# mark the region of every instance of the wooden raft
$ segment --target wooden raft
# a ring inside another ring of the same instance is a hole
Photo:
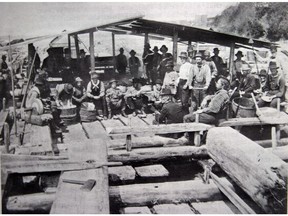
[[[63,213],[84,214],[108,214],[109,212],[108,176],[108,168],[104,166],[105,167],[90,170],[74,171],[68,171],[63,173],[60,178],[56,195],[56,199],[53,203],[50,213],[59,214]],[[83,161],[92,160],[99,162],[107,162],[107,150],[105,141],[101,139],[93,140],[93,142],[86,137],[80,124],[76,126],[68,128],[70,131],[69,136],[72,131],[75,132],[70,138],[68,136],[66,142],[76,136],[78,137],[76,142],[69,142],[69,158],[73,160]],[[87,192],[80,189],[81,185],[66,183],[62,182],[62,179],[67,179],[85,181],[92,179],[96,180],[96,184],[91,191]],[[80,132],[73,131],[75,127],[81,128]]]

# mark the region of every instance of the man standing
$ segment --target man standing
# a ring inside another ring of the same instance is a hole
[[[211,72],[210,68],[207,64],[203,64],[203,57],[201,53],[197,53],[195,56],[196,64],[192,69],[192,78],[193,76],[192,85],[193,93],[192,104],[191,106],[193,110],[196,110],[200,105],[202,101],[205,96],[205,93],[208,88],[210,84],[211,78]]]
[[[188,56],[187,52],[181,52],[179,57],[181,60],[181,65],[179,70],[178,87],[177,91],[178,97],[179,98],[181,99],[181,103],[184,109],[188,111],[189,107],[189,100],[191,91],[190,91],[189,87],[191,87],[193,74],[192,73],[192,68],[193,68],[192,64],[188,62]]]
[[[49,77],[58,77],[60,76],[59,71],[59,65],[55,56],[53,52],[52,48],[48,48],[47,51],[48,55],[49,56],[44,59],[41,69],[43,69],[45,68],[47,72]]]
[[[177,92],[179,75],[174,69],[173,71],[174,64],[172,60],[170,61],[168,61],[166,65],[167,69],[167,71],[164,78],[163,84],[163,88],[170,89],[172,94],[175,96],[176,96]]]
[[[280,100],[284,100],[285,88],[285,80],[283,76],[278,73],[279,68],[276,64],[276,62],[269,62],[269,67],[271,74],[268,75],[266,83],[264,87],[263,86],[264,93],[261,99],[259,100],[258,105],[260,107],[269,106],[275,108],[277,107],[277,99],[280,98]]]
[[[164,45],[162,45],[160,49],[160,50],[162,53],[161,57],[161,61],[160,61],[158,69],[159,73],[159,77],[163,82],[163,80],[165,76],[165,72],[166,74],[167,68],[165,66],[169,60],[173,60],[173,55],[170,53],[168,53],[168,48]]]
[[[218,72],[218,75],[224,75],[222,74],[223,72],[223,67],[224,63],[222,58],[219,55],[219,50],[218,48],[214,48],[213,51],[214,55],[211,58],[213,62],[214,62]]]
[[[210,95],[206,96],[201,104],[201,109],[197,110],[197,111],[190,114],[184,116],[184,122],[195,122],[196,118],[196,114],[199,114],[199,122],[209,124],[215,124],[217,120],[219,120],[221,112],[227,102],[228,102],[229,98],[228,92],[229,86],[229,82],[226,78],[222,77],[220,77],[217,82],[216,85],[218,91],[217,91],[215,95]]]
[[[242,56],[243,58],[244,56],[242,52],[243,51],[239,51],[234,55],[236,56],[236,60],[234,61],[233,68],[232,80],[238,82],[236,81],[240,81],[242,73],[241,71],[242,69],[242,65],[244,64],[249,65],[246,61],[242,60]]]
[[[217,91],[216,86],[216,79],[218,75],[218,71],[216,66],[212,59],[210,57],[210,52],[207,50],[205,50],[204,53],[204,59],[203,63],[208,64],[209,68],[210,66],[211,75],[211,79],[210,84],[208,88],[206,93],[211,95],[216,93],[215,92]]]
[[[153,51],[150,50],[151,47],[149,43],[147,43],[144,45],[144,49],[142,57],[142,61],[144,65],[146,73],[147,78],[149,83],[151,82],[151,73],[152,67]]]
[[[64,59],[62,65],[61,71],[60,72],[62,79],[63,83],[68,83],[72,84],[74,82],[75,78],[75,76],[77,76],[75,69],[75,66],[73,61],[71,57],[71,52],[69,48],[66,48],[64,51]]]
[[[135,56],[136,54],[137,53],[133,50],[131,50],[130,53],[131,56],[128,61],[129,63],[130,72],[133,78],[140,78],[139,69],[139,68],[141,65],[139,58]]]
[[[124,75],[126,74],[127,60],[126,56],[124,54],[124,49],[121,47],[119,50],[120,54],[116,56],[116,68],[118,72],[120,75]]]
[[[84,82],[87,84],[88,83],[90,79],[89,70],[89,62],[87,60],[84,49],[80,49],[80,57],[79,61],[78,68],[79,77],[84,80]]]

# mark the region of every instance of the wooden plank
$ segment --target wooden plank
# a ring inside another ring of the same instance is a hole
[[[67,129],[70,131],[68,133],[64,133],[64,143],[75,142],[75,140],[79,141],[86,140],[88,139],[85,134],[82,128],[82,125],[79,123],[73,125],[69,125]]]
[[[124,135],[131,134],[139,134],[152,133],[159,134],[180,133],[185,132],[204,131],[209,129],[213,127],[210,125],[205,124],[201,123],[180,123],[176,124],[160,125],[156,125],[148,126],[148,125],[140,127],[119,127],[115,128],[115,127],[106,128],[106,132],[107,131],[109,135],[120,134],[126,134]]]
[[[1,110],[0,115],[0,132],[1,134],[4,124],[2,123],[6,122],[9,112],[10,111],[7,111]],[[1,101],[0,101],[1,103],[3,102]]]
[[[268,213],[282,213],[286,212],[287,198],[287,187],[288,165],[278,157],[269,152],[254,142],[230,127],[219,127],[217,128],[213,128],[208,131],[206,142],[207,149],[211,157],[231,178],[235,182],[260,206]]]
[[[56,199],[53,203],[50,213],[60,214],[61,213],[86,214],[109,214],[109,205],[108,182],[108,171],[107,167],[103,167],[98,169],[78,171],[71,171],[63,172],[60,178],[56,195]],[[106,143],[100,139],[92,141],[88,139],[86,141],[82,141],[80,145],[74,142],[69,149],[69,158],[76,160],[94,160],[97,162],[107,162],[107,152]],[[89,179],[95,179],[97,183],[94,187],[90,192],[86,192],[80,189],[79,185],[71,184],[62,182],[63,178],[67,179],[87,181]]]
[[[144,207],[131,207],[121,208],[120,211],[121,214],[151,214],[151,213],[150,209],[146,206],[142,206]]]
[[[118,167],[109,167],[108,170],[109,176],[109,180],[113,182],[122,181],[133,181],[135,179],[136,175],[136,173],[132,166],[122,166]]]
[[[194,208],[201,214],[234,214],[234,213],[227,204],[223,201],[213,201],[211,202],[200,202],[196,203],[196,202],[191,203]]]
[[[135,167],[136,172],[139,176],[144,178],[151,177],[162,177],[169,176],[169,173],[167,169],[162,165],[159,164],[157,165],[143,166],[139,167]]]
[[[288,161],[288,146],[281,146],[283,147],[278,147],[274,149],[272,148],[265,149],[268,151],[276,155],[284,161]]]
[[[166,147],[144,148],[134,149],[130,152],[125,151],[127,150],[113,150],[109,149],[108,152],[108,161],[117,161],[124,162],[152,160],[160,160],[178,157],[204,158],[208,157],[206,146],[194,147],[196,146],[176,146],[174,147]]]
[[[130,207],[131,206],[140,206],[155,205],[156,200],[158,204],[162,204],[181,203],[191,201],[204,201],[219,200],[223,199],[222,195],[217,187],[214,183],[206,184],[203,183],[202,180],[191,180],[189,181],[166,182],[160,183],[134,184],[117,186],[110,186],[109,189],[110,198],[111,202],[119,205],[120,206]]]
[[[146,118],[144,119],[149,125],[153,125],[153,121],[155,120],[155,116],[151,114],[148,114]]]
[[[219,125],[220,127],[245,126],[266,125],[265,124],[271,125],[275,125],[288,124],[288,116],[286,113],[282,112],[280,112],[278,117],[273,116],[273,117],[268,116],[264,118],[268,120],[266,121],[260,121],[259,118],[254,117],[252,118],[237,118],[229,119],[226,121],[221,122]]]
[[[156,214],[194,214],[189,205],[184,203],[180,204],[167,204],[157,205],[153,206],[154,211],[155,209]]]
[[[95,121],[95,122],[84,123],[83,121],[82,125],[83,129],[87,134],[90,140],[91,139],[95,139],[102,138],[100,139],[110,140],[110,139],[107,135],[106,131],[105,130],[99,121]]]

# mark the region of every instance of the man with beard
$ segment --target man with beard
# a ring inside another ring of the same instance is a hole
[[[219,50],[218,48],[214,48],[213,51],[214,55],[211,58],[213,62],[214,62],[218,72],[218,75],[225,75],[223,74],[222,73],[224,63],[223,59],[219,56]]]
[[[163,80],[165,76],[165,72],[166,74],[167,69],[166,65],[168,61],[173,60],[173,55],[170,53],[168,53],[168,48],[164,45],[162,45],[160,49],[161,53],[162,51],[161,60],[158,67],[159,74],[159,78],[163,81]]]
[[[125,55],[124,54],[124,49],[121,47],[119,50],[120,53],[116,56],[116,68],[119,74],[121,75],[125,75],[126,73],[127,63],[127,59]]]

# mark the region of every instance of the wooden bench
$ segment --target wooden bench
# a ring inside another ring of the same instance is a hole
[[[118,135],[126,135],[126,147],[127,151],[131,151],[132,149],[132,140],[131,142],[132,135],[149,133],[153,133],[156,135],[187,132],[196,132],[201,133],[199,132],[208,130],[213,127],[213,126],[201,123],[176,123],[178,124],[156,125],[150,125],[138,127],[132,127],[126,126],[114,128],[106,128],[106,130],[109,136]],[[200,146],[200,139],[196,139],[198,140],[193,142],[196,146]]]

